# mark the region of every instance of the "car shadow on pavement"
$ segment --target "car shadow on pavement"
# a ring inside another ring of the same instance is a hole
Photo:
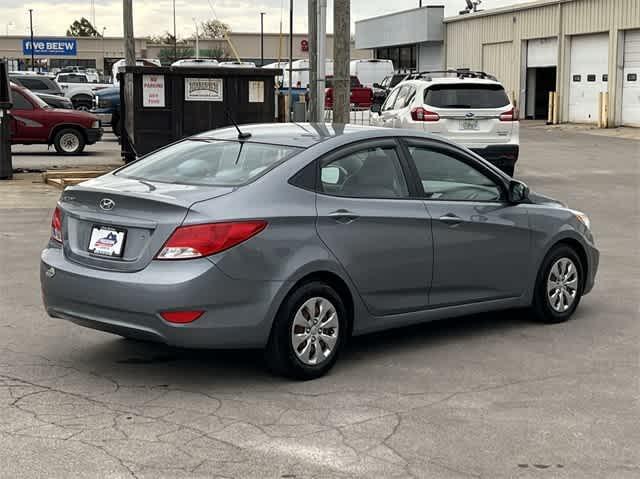
[[[83,348],[82,361],[84,365],[99,370],[116,368],[118,381],[128,382],[153,379],[153,384],[164,383],[185,386],[193,384],[204,384],[231,387],[259,383],[270,383],[287,381],[270,375],[264,366],[263,352],[259,350],[192,350],[169,347],[161,344],[119,338],[111,341],[107,340],[88,348]],[[350,374],[365,374],[369,362],[416,350],[428,352],[429,348],[448,343],[474,342],[481,341],[483,337],[502,335],[516,329],[527,329],[526,313],[521,310],[504,311],[440,320],[351,338],[338,362],[340,366],[332,374],[339,374],[345,371],[345,362]]]

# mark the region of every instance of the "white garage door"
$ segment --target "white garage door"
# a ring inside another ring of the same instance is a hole
[[[623,82],[622,107],[622,124],[632,126],[640,126],[640,30],[635,30],[625,32],[624,57]]]
[[[557,66],[558,48],[557,38],[549,38],[529,40],[527,47],[527,68],[548,67]]]
[[[571,57],[569,103],[569,121],[579,123],[595,123],[598,119],[598,93],[607,91],[608,71],[608,34],[574,36],[571,40]]]

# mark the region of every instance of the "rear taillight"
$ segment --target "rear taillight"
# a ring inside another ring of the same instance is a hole
[[[416,107],[411,110],[411,118],[415,121],[434,122],[439,121],[440,117],[437,113],[429,111],[421,107]]]
[[[499,117],[500,121],[504,121],[506,122],[513,121],[517,121],[518,115],[518,111],[514,106],[513,108],[506,112],[502,113]]]
[[[59,243],[62,243],[62,217],[60,208],[56,207],[53,214],[51,222],[51,239]]]
[[[262,231],[267,226],[267,222],[262,220],[254,220],[252,221],[226,222],[184,226],[177,228],[158,254],[157,260],[189,259],[207,256],[221,252],[245,241]]]
[[[203,315],[204,311],[199,311],[166,311],[160,313],[161,317],[168,322],[178,324],[185,324],[190,323],[198,319]]]

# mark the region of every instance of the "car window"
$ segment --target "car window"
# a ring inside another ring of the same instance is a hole
[[[235,186],[244,184],[256,178],[301,150],[300,148],[278,145],[217,140],[193,139],[183,141],[162,149],[119,171],[117,175],[150,181],[211,186]]]
[[[43,81],[39,79],[35,78],[23,78],[20,82],[24,87],[33,90],[49,90],[48,85]]]
[[[410,154],[413,159],[426,196],[431,200],[454,201],[500,201],[502,197],[502,188],[493,180],[480,171],[463,161],[453,156],[426,146],[410,145],[409,150]]]
[[[58,76],[58,80],[59,82],[68,83],[87,83],[87,79],[86,76],[82,75],[72,74],[63,74]]]
[[[400,89],[401,88],[397,88],[393,90],[392,90],[390,94],[388,95],[386,100],[381,108],[381,112],[382,111],[392,110],[397,96]]]
[[[429,87],[424,94],[424,104],[438,108],[476,108],[480,109],[491,108],[499,108],[509,105],[510,101],[503,87],[498,84],[442,84]]]
[[[393,109],[398,109],[406,107],[412,100],[415,93],[415,88],[410,85],[406,85],[401,87],[396,100],[394,104]]]
[[[12,90],[12,97],[13,109],[28,110],[33,110],[33,106],[25,97],[22,93]]]
[[[362,198],[397,198],[409,196],[406,183],[395,147],[372,147],[363,149],[327,163],[321,168],[321,187],[323,192],[339,196]]]

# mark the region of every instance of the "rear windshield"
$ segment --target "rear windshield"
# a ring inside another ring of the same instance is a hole
[[[493,84],[457,84],[453,85],[436,85],[432,86],[425,91],[424,104],[438,108],[472,108],[483,109],[504,107],[510,103],[505,91],[501,85]]]
[[[157,151],[119,171],[117,175],[150,181],[211,186],[237,186],[248,182],[256,178],[301,150],[295,147],[245,142],[197,139],[189,139]]]

